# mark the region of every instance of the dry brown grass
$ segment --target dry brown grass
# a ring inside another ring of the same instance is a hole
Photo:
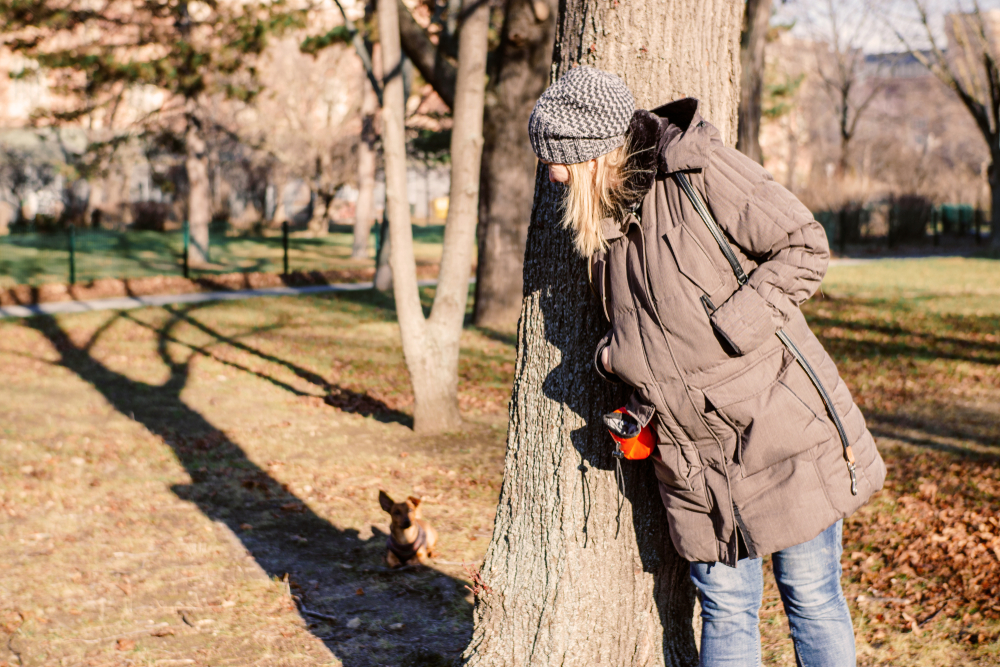
[[[469,432],[435,439],[415,438],[404,412],[391,411],[378,419],[339,411],[322,401],[332,388],[380,395],[385,402],[404,407],[409,402],[395,326],[379,303],[319,298],[283,299],[0,323],[2,440],[0,444],[0,563],[0,664],[48,665],[291,664],[397,665],[413,652],[424,661],[455,654],[465,645],[472,615],[461,562],[477,563],[489,538],[502,461],[503,424],[489,382],[463,386],[463,401],[487,407],[469,413]],[[399,496],[415,492],[426,497],[424,512],[441,533],[439,564],[424,571],[388,572],[382,562],[388,520],[376,504],[379,487]],[[464,342],[479,369],[510,364],[511,346],[470,330]],[[308,609],[336,619],[300,614],[292,595]]]
[[[489,539],[502,470],[507,395],[513,370],[513,335],[468,329],[461,367],[461,399],[471,423],[467,433],[419,439],[408,429],[411,395],[388,300],[357,294],[258,300],[0,322],[0,563],[0,665],[257,665],[330,664],[354,667],[442,664],[464,647],[471,628],[471,604],[462,563],[478,563]],[[962,550],[921,561],[923,572],[896,546],[929,510],[910,500],[938,469],[939,496],[962,499],[967,510],[996,513],[1000,411],[1000,312],[995,263],[933,261],[833,269],[824,289],[835,298],[810,302],[807,312],[867,413],[891,471],[887,489],[845,525],[845,588],[855,619],[861,665],[999,665],[996,639],[1000,626],[983,600],[996,595],[951,566],[960,552],[986,558],[971,534]],[[388,572],[381,561],[388,522],[376,503],[379,487],[393,495],[422,494],[426,516],[441,533],[440,558],[431,569]],[[768,577],[761,623],[767,664],[795,664],[772,577]],[[933,592],[944,581],[964,598],[913,631],[903,613],[924,621],[936,607],[916,601],[916,590]],[[961,515],[948,525],[927,521],[928,532],[958,525]],[[299,606],[334,619],[302,614]]]

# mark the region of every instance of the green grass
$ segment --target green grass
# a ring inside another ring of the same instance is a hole
[[[76,234],[76,278],[79,283],[102,278],[132,278],[162,275],[180,275],[182,271],[183,236],[180,232],[82,230]],[[30,233],[0,237],[0,288],[21,284],[66,283],[69,279],[69,239],[67,233],[49,234]],[[210,264],[192,271],[193,275],[251,272],[281,273],[283,269],[282,239],[279,233],[270,232],[268,236],[250,236],[238,237],[212,234],[210,245]],[[312,237],[302,231],[290,234],[289,269],[295,271],[352,269],[371,267],[374,256],[374,234],[369,242],[369,259],[360,261],[350,259],[352,237],[349,228],[341,226],[326,236]],[[444,226],[415,227],[414,232],[415,254],[419,263],[434,263],[439,260]]]
[[[1000,262],[988,259],[935,258],[919,259],[882,260],[833,266],[822,284],[823,292],[863,300],[875,304],[892,304],[891,310],[904,309],[917,313],[948,315],[987,315],[1000,313]]]

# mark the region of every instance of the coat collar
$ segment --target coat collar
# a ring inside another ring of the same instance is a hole
[[[719,136],[718,130],[704,119],[698,111],[699,101],[694,98],[684,98],[656,108],[651,113],[659,120],[659,130],[656,149],[658,170],[666,174],[683,171],[704,169],[708,165],[710,154],[710,144],[712,139]]]

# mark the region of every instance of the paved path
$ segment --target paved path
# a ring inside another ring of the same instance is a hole
[[[122,297],[81,301],[68,301],[45,303],[36,305],[0,307],[0,319],[8,317],[24,317],[104,310],[123,310],[151,306],[159,306],[183,303],[197,303],[224,300],[234,300],[258,297],[299,295],[329,292],[342,292],[372,289],[374,285],[370,282],[297,287],[280,287],[233,291],[205,292],[174,295],[160,295],[133,297]],[[839,258],[831,260],[830,266],[861,264],[892,259],[923,259],[927,257],[916,257],[894,258]],[[417,281],[421,287],[436,285],[436,280]]]
[[[288,286],[234,291],[203,292],[183,294],[109,298],[77,301],[63,301],[24,306],[19,305],[0,307],[0,318],[15,317],[24,317],[105,310],[124,310],[152,306],[160,306],[185,303],[199,303],[211,301],[234,300],[258,297],[303,295],[330,292],[345,292],[373,289],[373,282],[343,283],[326,285],[295,287]],[[435,285],[437,280],[422,280],[417,283],[422,287]]]

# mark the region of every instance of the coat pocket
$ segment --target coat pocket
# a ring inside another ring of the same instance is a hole
[[[691,472],[691,467],[681,453],[679,445],[672,443],[659,445],[652,457],[655,475],[658,482],[674,489],[683,490],[691,490],[689,476]]]
[[[827,422],[820,417],[822,408],[819,398],[804,371],[795,364],[794,358],[784,347],[779,347],[761,358],[735,376],[708,387],[703,392],[711,408],[736,431],[739,440],[735,456],[745,478],[830,440],[832,436]]]
[[[716,265],[702,245],[685,224],[680,224],[666,231],[664,236],[670,248],[680,272],[706,293],[713,294],[723,286],[723,280]]]
[[[627,310],[615,309],[612,334],[609,343],[609,355],[613,373],[621,380],[632,387],[640,387],[648,384],[650,375],[638,323],[637,315],[634,310]]]

